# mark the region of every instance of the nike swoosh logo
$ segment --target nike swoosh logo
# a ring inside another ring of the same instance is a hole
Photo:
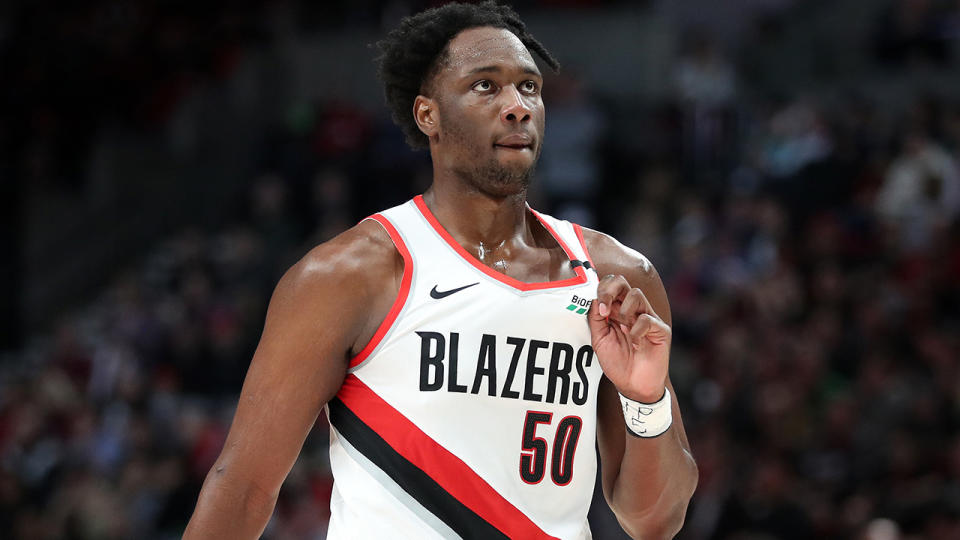
[[[467,285],[457,288],[445,291],[438,291],[436,284],[430,292],[430,296],[435,299],[441,299],[460,291],[479,284],[478,282],[471,284]]]

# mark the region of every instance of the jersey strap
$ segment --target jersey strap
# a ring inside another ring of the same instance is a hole
[[[371,339],[358,354],[349,361],[348,368],[352,368],[362,363],[379,345],[393,325],[407,301],[410,291],[413,278],[413,259],[402,236],[388,219],[381,214],[375,214],[367,218],[380,224],[388,234],[404,261],[403,273],[398,294],[387,315],[380,325]]]

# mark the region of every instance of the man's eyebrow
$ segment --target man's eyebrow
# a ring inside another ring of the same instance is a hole
[[[480,73],[500,73],[504,71],[503,68],[497,65],[491,65],[487,66],[483,66],[471,69],[465,74],[468,76]],[[523,67],[522,72],[540,77],[542,77],[541,73],[535,68],[528,65]]]

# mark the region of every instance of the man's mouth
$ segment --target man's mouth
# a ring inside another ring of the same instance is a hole
[[[532,150],[533,142],[531,136],[524,134],[512,134],[497,140],[494,146],[500,148],[519,151],[527,149]]]

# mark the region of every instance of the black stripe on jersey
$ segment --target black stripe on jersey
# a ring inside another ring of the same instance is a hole
[[[509,538],[499,530],[467,507],[438,484],[427,474],[397,452],[372,429],[361,420],[337,397],[328,402],[331,423],[351,444],[374,464],[382,470],[427,510],[436,516],[464,539],[472,539]],[[377,515],[370,518],[377,519]]]
[[[583,261],[572,259],[570,262],[571,268],[576,268],[581,266],[587,269],[592,269],[592,265],[589,260]]]

